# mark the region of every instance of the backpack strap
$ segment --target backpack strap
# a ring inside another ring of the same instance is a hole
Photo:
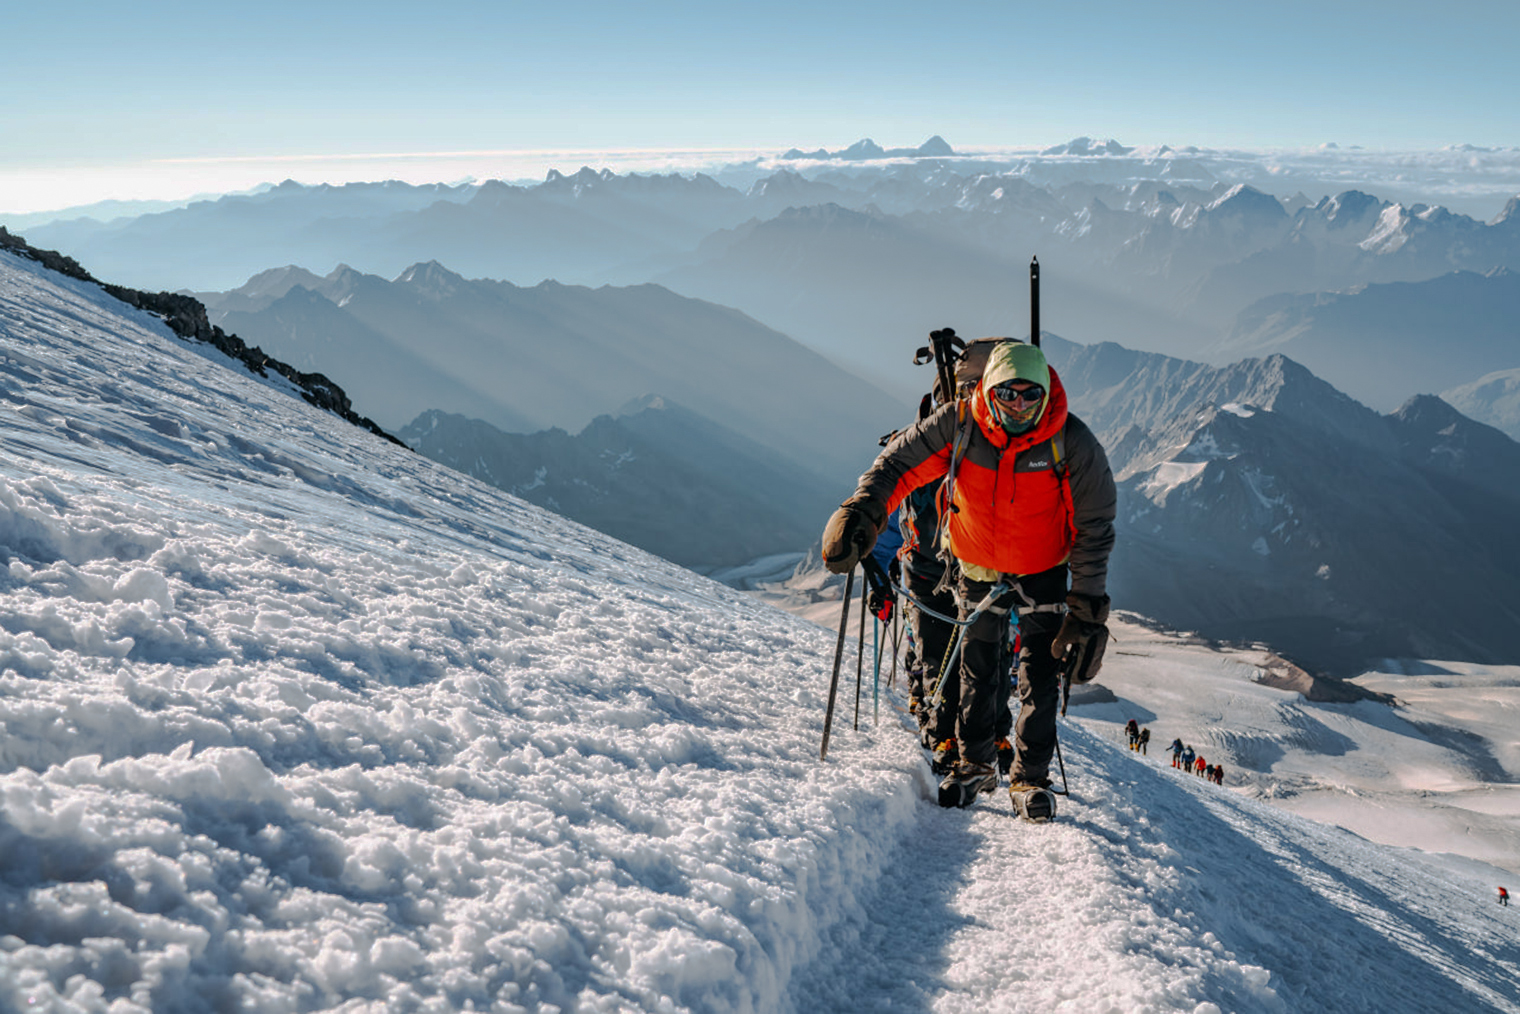
[[[950,513],[959,513],[953,498],[955,480],[958,466],[971,439],[971,427],[966,424],[966,400],[958,400],[957,405],[957,428],[948,469],[942,485],[942,495],[941,518],[945,517]]]
[[[958,466],[971,439],[971,425],[967,425],[967,403],[965,399],[957,399],[957,430],[953,441],[949,465],[939,490],[940,502],[937,556],[946,567],[935,589],[936,594],[952,589],[957,578],[958,566],[948,544],[950,514],[959,512],[953,500],[955,479]]]
[[[1058,476],[1062,500],[1066,515],[1068,532],[1074,543],[1078,533],[1075,521],[1075,509],[1069,474],[1069,466],[1064,455],[1064,439],[1066,427],[1064,425],[1052,437],[1050,443],[1052,455],[1052,468]]]

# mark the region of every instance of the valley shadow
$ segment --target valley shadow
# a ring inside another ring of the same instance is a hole
[[[1488,740],[1482,736],[1469,731],[1433,723],[1411,721],[1410,724],[1431,742],[1460,755],[1467,761],[1473,775],[1478,781],[1488,783],[1511,784],[1510,774],[1495,754]]]
[[[1511,775],[1497,756],[1490,741],[1480,734],[1436,721],[1417,721],[1402,709],[1389,708],[1381,705],[1351,705],[1343,714],[1388,733],[1419,742],[1432,744],[1459,756],[1465,763],[1474,779],[1481,782],[1506,784],[1512,781]],[[1357,748],[1355,742],[1339,733],[1330,732],[1336,742],[1345,741],[1346,747],[1337,751],[1324,749],[1322,738],[1317,737],[1307,742],[1298,742],[1303,748],[1338,755]],[[1316,718],[1314,724],[1323,726]],[[1339,709],[1346,706],[1331,705]]]
[[[1384,659],[1375,667],[1375,671],[1385,672],[1393,675],[1416,676],[1457,676],[1456,671],[1429,661],[1414,659],[1401,658],[1399,659]]]

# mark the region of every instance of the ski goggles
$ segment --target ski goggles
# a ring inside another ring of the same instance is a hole
[[[1020,405],[1031,406],[1039,404],[1045,397],[1045,389],[1036,384],[1016,389],[1010,382],[992,388],[992,395],[1000,402],[1011,407]]]

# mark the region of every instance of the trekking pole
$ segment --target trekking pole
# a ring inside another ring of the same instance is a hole
[[[1060,716],[1065,718],[1071,689],[1070,666],[1074,656],[1075,645],[1069,644],[1061,657],[1058,677],[1061,695],[1061,701]],[[1064,761],[1061,755],[1058,732],[1055,741],[1055,748],[1056,756],[1063,783],[1063,789],[1060,794],[1069,796],[1069,787],[1064,768]]]
[[[956,337],[953,329],[946,328],[931,333],[931,340],[935,343],[936,363],[945,402],[955,401],[957,392],[955,383],[953,362],[955,353],[951,342]]]
[[[1070,795],[1069,786],[1064,768],[1064,762],[1062,758],[1059,741],[1059,735],[1056,736],[1055,743],[1055,752],[1058,763],[1058,767],[1062,778],[1063,788],[1058,794],[1068,796]]]
[[[843,604],[832,674],[820,752],[820,761],[825,759],[829,743],[831,728],[835,707],[838,680],[853,585],[854,568],[847,574],[843,598]]]
[[[868,608],[869,581],[862,581],[860,608],[860,617],[857,635],[857,675],[853,727],[856,732],[859,728],[859,722],[860,702],[862,689],[863,669],[864,626]]]
[[[1030,268],[1031,343],[1035,348],[1039,348],[1041,343],[1040,332],[1040,271],[1037,257],[1032,257]]]
[[[882,644],[879,635],[880,628],[891,617],[895,617],[896,590],[888,573],[874,557],[869,555],[860,560],[865,577],[862,588],[861,649],[863,653],[863,641],[865,614],[869,607],[868,600],[874,597],[881,605],[874,609],[873,636],[873,721],[879,721],[879,699]],[[858,675],[857,694],[857,722],[858,714],[859,679]],[[894,679],[895,675],[895,659],[894,655]]]

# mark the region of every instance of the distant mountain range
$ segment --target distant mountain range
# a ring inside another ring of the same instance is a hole
[[[925,158],[954,156],[955,152],[942,137],[935,135],[916,148],[903,148],[883,149],[870,139],[864,139],[844,149],[831,152],[821,148],[808,153],[795,148],[790,149],[780,157],[787,160],[813,159],[818,160],[837,159],[847,161],[861,161],[897,158]]]
[[[1499,429],[1516,440],[1520,440],[1520,368],[1492,372],[1472,382],[1440,393],[1442,398],[1465,415]]]
[[[588,168],[531,185],[282,187],[111,223],[57,222],[36,233],[109,275],[206,288],[203,277],[254,278],[231,292],[203,295],[213,323],[304,371],[337,377],[359,408],[393,429],[417,420],[439,442],[429,452],[539,496],[654,545],[660,517],[686,529],[666,553],[773,552],[805,548],[745,541],[746,531],[807,538],[876,450],[876,436],[912,418],[911,397],[928,387],[928,372],[908,363],[928,329],[950,325],[966,336],[1026,333],[1028,257],[1037,254],[1044,269],[1044,326],[1085,344],[1047,340],[1078,410],[1104,437],[1120,479],[1123,510],[1113,589],[1123,606],[1217,638],[1264,638],[1314,667],[1345,669],[1375,655],[1517,659],[1518,551],[1506,533],[1519,506],[1511,440],[1450,408],[1516,431],[1520,385],[1512,326],[1520,306],[1520,198],[1489,221],[1347,188],[1319,199],[1277,196],[1229,177],[1229,167],[1198,152],[1144,153],[1082,137],[1020,165],[861,143],[733,186],[720,176],[624,176]],[[762,504],[744,482],[702,469],[724,459],[743,462],[772,498]],[[667,398],[666,408],[617,414],[632,398]],[[327,274],[266,267],[299,263],[341,266]],[[741,451],[721,429],[757,443],[765,455]],[[693,491],[677,504],[659,498],[672,485]],[[466,275],[540,282],[530,288]]]
[[[1364,313],[1401,322],[1390,284],[1425,284],[1445,275],[1520,271],[1520,198],[1489,221],[1347,188],[1318,199],[1270,194],[1271,176],[1194,149],[1143,152],[1115,141],[1077,138],[1034,156],[1008,159],[963,157],[934,137],[918,149],[886,149],[868,140],[836,149],[710,175],[625,175],[583,167],[575,173],[549,172],[539,184],[408,185],[392,182],[315,188],[294,184],[107,223],[78,218],[33,227],[32,238],[136,285],[225,290],[274,265],[343,266],[389,278],[433,260],[466,277],[501,278],[520,284],[662,284],[676,292],[739,309],[903,399],[917,396],[924,380],[894,348],[916,348],[928,329],[948,325],[968,334],[1024,333],[1026,264],[1036,254],[1044,267],[1046,327],[1088,343],[1107,341],[1218,365],[1248,354],[1288,351],[1385,410],[1422,391],[1455,388],[1519,363],[1453,361],[1437,386],[1405,379],[1404,362],[1389,361],[1386,392],[1320,358],[1335,344],[1352,364],[1363,356]],[[1459,331],[1468,307],[1440,305],[1432,315]],[[1410,298],[1447,299],[1435,283]],[[1305,333],[1298,345],[1278,347],[1290,334]],[[493,421],[475,405],[464,412]]]
[[[844,485],[869,461],[869,447],[911,409],[907,402],[887,395],[806,348],[734,310],[674,294],[658,286],[584,288],[546,282],[532,288],[461,276],[435,262],[413,265],[391,281],[342,266],[323,278],[295,267],[265,271],[229,293],[201,293],[214,321],[284,359],[344,377],[352,397],[384,425],[399,428],[430,409],[479,419],[503,431],[526,433],[556,427],[573,431],[641,396],[658,394],[740,433],[792,461],[796,467]]]
[[[1370,406],[1390,411],[1415,391],[1430,393],[1465,385],[1495,370],[1520,369],[1520,273],[1501,267],[1484,274],[1466,271],[1448,273],[1426,281],[1370,284],[1344,292],[1273,296],[1242,310],[1231,333],[1217,347],[1220,355],[1237,356],[1282,353],[1302,363],[1335,386]]]
[[[1083,136],[1063,144],[1044,149],[1040,154],[1047,155],[1069,155],[1086,156],[1101,155],[1124,156],[1132,154],[1136,149],[1132,146],[1126,146],[1115,140],[1096,140]]]
[[[1043,268],[1043,318],[1050,329],[1091,342],[1114,340],[1134,348],[1223,362],[1260,350],[1263,307],[1331,300],[1330,291],[1397,283],[1425,283],[1454,269],[1487,279],[1488,301],[1473,301],[1449,283],[1418,291],[1451,345],[1466,344],[1467,355],[1450,357],[1450,365],[1471,371],[1433,381],[1405,374],[1391,376],[1388,392],[1377,391],[1379,407],[1474,379],[1506,363],[1482,360],[1496,321],[1505,313],[1502,272],[1520,267],[1520,220],[1515,203],[1489,225],[1435,209],[1405,208],[1351,192],[1291,211],[1278,199],[1240,184],[1216,194],[1149,183],[1118,190],[1086,185],[1051,194],[1018,177],[985,177],[959,185],[952,200],[937,187],[925,187],[940,207],[901,214],[829,204],[792,210],[709,237],[689,264],[655,276],[676,291],[737,306],[882,384],[912,383],[904,366],[884,374],[880,350],[887,335],[916,333],[948,324],[967,334],[1027,334],[1026,264],[1037,253]],[[1380,298],[1376,291],[1350,314]]]
[[[499,488],[682,565],[705,570],[739,564],[786,549],[807,546],[847,490],[799,471],[794,464],[744,437],[661,398],[646,398],[626,407],[622,414],[598,416],[575,437],[558,429],[524,435],[504,433],[482,422],[440,412],[426,412],[400,431],[399,436],[422,454]]]
[[[1487,277],[1498,269],[1520,270],[1520,198],[1487,223],[1427,205],[1399,203],[1351,188],[1317,200],[1281,197],[1220,176],[1231,167],[1195,152],[1120,153],[1128,146],[1077,138],[1059,152],[1009,164],[948,155],[893,158],[862,142],[858,161],[833,151],[822,165],[796,159],[739,187],[706,175],[618,175],[609,171],[552,172],[539,184],[412,187],[397,183],[310,188],[295,184],[108,223],[75,219],[36,227],[31,236],[133,284],[225,289],[275,264],[304,264],[325,272],[338,263],[391,278],[415,264],[436,261],[465,276],[595,285],[658,282],[684,295],[730,305],[907,399],[922,381],[887,345],[917,343],[928,328],[950,325],[965,333],[1023,333],[1025,265],[1036,254],[1045,268],[1044,317],[1050,329],[1089,342],[1116,340],[1130,347],[1222,364],[1282,336],[1271,324],[1296,300],[1360,293],[1356,307],[1381,299],[1370,287],[1430,281],[1457,271]],[[1439,309],[1440,322],[1454,335],[1488,326],[1476,307],[1457,299]],[[1422,390],[1417,384],[1374,399],[1385,409]],[[1491,364],[1441,385],[1460,386],[1508,364]]]

